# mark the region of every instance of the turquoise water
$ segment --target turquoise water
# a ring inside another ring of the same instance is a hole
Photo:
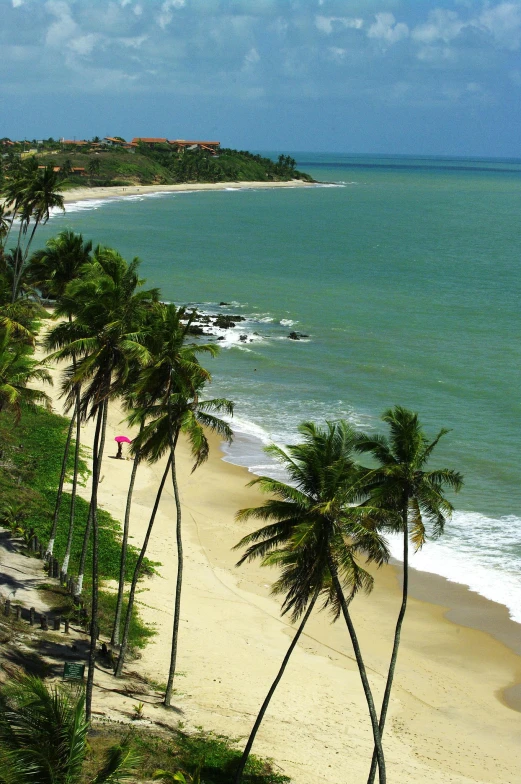
[[[212,312],[239,313],[248,319],[224,339],[222,355],[212,363],[214,394],[235,399],[238,439],[228,458],[255,471],[268,470],[261,446],[270,439],[286,444],[294,439],[297,424],[302,420],[347,417],[359,426],[375,430],[382,410],[397,403],[418,410],[429,434],[444,426],[452,429],[439,446],[435,463],[459,469],[466,478],[465,490],[455,499],[458,511],[442,541],[428,545],[417,559],[417,566],[468,584],[474,589],[509,606],[514,616],[521,620],[521,500],[519,463],[520,359],[521,162],[299,154],[298,166],[329,186],[300,189],[233,190],[138,197],[72,205],[65,216],[57,215],[40,231],[40,242],[66,225],[97,241],[117,247],[126,257],[140,256],[148,283],[160,286],[166,300],[195,303]],[[286,338],[292,328],[310,336],[298,342]]]

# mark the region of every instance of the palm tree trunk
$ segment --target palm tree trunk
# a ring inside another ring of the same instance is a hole
[[[299,639],[310,616],[319,594],[319,590],[317,590],[314,595],[289,647],[276,677],[272,684],[268,693],[262,705],[249,737],[234,777],[233,784],[240,784],[245,767],[257,733],[273,695],[283,675],[292,653]]]
[[[174,439],[171,432],[171,465],[172,481],[176,506],[176,532],[177,554],[177,576],[172,641],[170,665],[168,678],[164,701],[165,706],[170,706],[171,702],[176,665],[180,612],[183,569],[183,553],[181,519],[181,507],[177,480],[175,460],[175,449],[179,431],[177,431]]]
[[[407,606],[408,592],[408,524],[407,505],[403,513],[404,540],[403,545],[403,578],[402,601],[396,625],[393,646],[390,663],[380,716],[379,724],[380,734],[382,738],[384,729],[396,665],[401,634],[401,630]],[[377,756],[375,747],[373,754],[370,771],[368,779],[368,784],[373,784],[376,773],[376,767],[378,763]]]
[[[139,578],[141,568],[146,552],[162,493],[170,468],[170,458],[169,458],[159,486],[149,523],[141,550],[137,560],[131,584],[121,646],[119,658],[114,673],[116,677],[120,677],[122,674],[124,662],[128,645],[128,639],[137,583]]]
[[[30,246],[33,240],[35,233],[40,221],[36,219],[28,242],[25,249],[20,261],[20,265],[16,272],[15,277],[13,282],[14,292],[13,296],[14,296],[13,302],[15,301],[18,290],[19,284],[22,277],[23,272],[27,258]]]
[[[80,596],[82,592],[88,546],[90,539],[90,535],[92,523],[93,506],[91,501],[89,508],[88,516],[85,528],[79,567],[78,574],[78,578],[76,586],[76,596]],[[97,462],[98,479],[96,479],[97,484],[99,481],[99,476],[101,468],[101,459],[102,455],[99,453],[99,458]],[[94,470],[95,460],[94,453],[93,455],[93,484],[95,480]]]
[[[346,600],[339,580],[336,566],[330,553],[328,554],[328,564],[336,594],[339,600],[344,618],[346,622],[353,647],[370,715],[375,747],[377,751],[377,758],[379,770],[379,780],[380,784],[385,784],[386,780],[386,776],[385,763],[378,721],[371,690],[356,633],[349,611],[348,604]]]
[[[47,556],[52,556],[54,547],[60,509],[62,498],[67,466],[68,457],[69,453],[75,419],[79,419],[79,412],[78,403],[76,402],[70,422],[67,438],[62,460],[61,473],[58,488],[53,517],[53,521],[49,540],[46,551]]]
[[[86,719],[90,722],[91,717],[94,671],[96,655],[98,632],[98,531],[97,508],[97,497],[100,471],[99,467],[102,457],[105,439],[108,401],[104,399],[99,408],[93,452],[95,456],[93,469],[93,481],[91,498],[92,518],[92,584],[90,642],[88,662],[88,672],[85,697],[86,703]]]
[[[79,459],[81,432],[81,420],[78,412],[76,419],[76,438],[74,458],[74,467],[70,506],[69,527],[66,548],[62,566],[62,570],[67,576],[72,544],[74,527],[75,509],[77,490]],[[80,402],[80,390],[77,386],[76,393],[76,411],[79,412]]]
[[[114,623],[111,640],[111,646],[119,646],[120,635],[121,619],[124,591],[126,562],[131,506],[132,497],[135,480],[140,458],[139,452],[137,452],[134,458],[127,499],[125,514],[123,535],[121,549],[120,568],[118,594],[116,608]],[[140,434],[143,432],[144,422],[140,425]]]

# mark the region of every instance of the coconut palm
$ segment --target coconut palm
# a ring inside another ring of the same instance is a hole
[[[79,278],[82,270],[90,261],[92,242],[84,242],[82,235],[77,235],[69,230],[65,230],[47,241],[45,248],[37,251],[31,256],[27,268],[27,278],[34,286],[38,287],[44,296],[54,299],[60,302],[70,282]],[[61,570],[67,575],[73,531],[80,443],[80,424],[77,414],[79,409],[81,389],[79,383],[75,390],[75,401],[65,446],[50,535],[46,551],[48,556],[52,556],[58,523],[69,452],[73,429],[76,422],[76,438],[69,523],[68,542]],[[60,307],[58,313],[65,316],[72,322],[72,312],[64,313]]]
[[[50,409],[50,402],[48,397],[43,391],[29,387],[30,382],[52,383],[51,377],[46,369],[39,366],[37,362],[31,358],[28,347],[12,339],[12,332],[10,328],[0,329],[0,414],[4,411],[11,410],[15,415],[16,420],[20,420],[22,404],[31,405],[42,403]]]
[[[41,291],[43,297],[58,300],[62,297],[68,284],[80,276],[82,267],[91,262],[92,242],[84,240],[82,234],[76,234],[69,229],[65,229],[57,235],[47,240],[45,248],[35,251],[31,256],[28,263],[27,274],[28,280]]]
[[[83,385],[78,413],[83,419],[94,418],[96,423],[93,451],[93,465],[91,499],[82,559],[84,565],[90,520],[92,528],[92,582],[91,639],[86,697],[87,716],[90,720],[97,633],[98,584],[98,541],[97,496],[105,437],[108,401],[122,392],[132,363],[145,363],[150,355],[143,345],[144,336],[140,331],[143,310],[158,298],[158,290],[145,291],[141,288],[144,282],[138,275],[139,259],[127,263],[115,250],[98,246],[94,252],[92,261],[83,277],[70,283],[66,288],[58,312],[74,313],[75,321],[61,323],[47,336],[46,343],[49,349],[55,349],[52,359],[73,361],[65,372],[64,392],[70,405],[76,393],[77,384]],[[82,589],[83,572],[80,572],[77,591]]]
[[[20,226],[16,250],[21,252],[17,254],[13,280],[12,303],[17,299],[20,281],[25,267],[29,251],[38,225],[47,223],[51,210],[57,208],[64,210],[64,203],[63,198],[58,191],[59,185],[59,178],[52,165],[45,166],[41,171],[36,163],[27,163],[22,170],[21,174],[6,190],[6,200],[12,211],[13,221],[16,216],[20,221]],[[32,219],[34,224],[22,251],[22,238],[28,234],[29,226]]]
[[[85,714],[85,699],[82,690],[72,690],[62,685],[48,685],[36,677],[25,675],[17,678],[1,689],[0,698],[0,784],[28,784],[33,781],[42,784],[78,784],[86,779],[82,776],[83,763],[86,755],[88,723]],[[138,759],[127,743],[108,749],[104,766],[90,782],[94,784],[116,784],[133,777]]]
[[[366,476],[366,488],[372,504],[395,511],[394,519],[385,521],[384,528],[403,533],[403,584],[402,601],[396,625],[392,653],[379,721],[380,733],[383,735],[397,659],[402,626],[407,606],[409,574],[409,537],[415,550],[420,549],[426,541],[429,528],[433,539],[442,534],[447,520],[453,512],[453,505],[443,494],[447,490],[458,492],[464,483],[460,473],[450,469],[425,470],[438,441],[449,431],[442,429],[432,441],[427,438],[417,414],[398,405],[384,413],[382,419],[390,428],[390,437],[359,435],[356,448],[361,452],[371,454],[379,465]],[[378,761],[374,753],[368,782],[374,782]]]
[[[130,423],[147,421],[133,446],[134,450],[139,450],[142,458],[155,462],[168,452],[176,509],[176,536],[178,565],[170,665],[164,704],[170,705],[176,665],[183,569],[182,516],[176,470],[175,451],[179,436],[182,432],[189,440],[194,460],[193,471],[208,458],[210,448],[203,428],[207,428],[230,441],[233,433],[227,423],[214,414],[221,413],[233,415],[233,404],[225,399],[201,401],[200,396],[206,383],[210,382],[210,374],[198,363],[197,354],[204,352],[215,356],[219,348],[214,345],[185,344],[192,318],[183,323],[185,312],[172,305],[163,305],[157,309],[154,325],[150,332],[150,340],[147,344],[152,360],[142,371],[135,392],[137,400],[145,398],[144,405],[136,410],[129,418]],[[116,671],[117,676],[121,674],[128,642],[128,633],[138,574],[136,566],[131,588],[120,655]]]
[[[272,497],[263,506],[239,510],[236,518],[241,521],[255,518],[268,522],[265,526],[243,538],[235,548],[248,547],[237,565],[261,557],[263,565],[276,565],[282,571],[272,588],[272,592],[285,594],[281,613],[288,613],[294,622],[304,614],[303,619],[257,717],[235,775],[234,783],[239,784],[257,732],[272,696],[317,599],[322,595],[324,607],[330,607],[336,620],[342,612],[349,630],[369,710],[375,742],[379,751],[380,781],[385,783],[385,769],[375,708],[356,634],[349,612],[349,604],[360,589],[371,590],[373,579],[358,562],[359,557],[379,565],[387,560],[389,555],[386,542],[376,529],[383,512],[367,504],[356,505],[360,498],[360,474],[354,462],[353,453],[356,436],[346,422],[339,421],[320,428],[307,421],[298,428],[303,440],[301,444],[286,447],[286,451],[272,444],[265,451],[285,468],[291,485],[262,475],[251,482]]]

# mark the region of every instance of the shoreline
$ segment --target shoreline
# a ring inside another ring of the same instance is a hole
[[[166,193],[209,191],[218,191],[230,189],[294,188],[299,187],[311,187],[317,184],[306,182],[302,180],[291,180],[289,181],[266,182],[260,181],[252,182],[248,181],[211,183],[186,183],[167,185],[143,185],[88,187],[70,189],[61,193],[65,203],[96,199],[107,199],[139,195]]]
[[[490,632],[473,626],[489,617],[505,633],[506,609],[430,573],[411,573],[411,597],[404,627],[386,734],[389,780],[412,784],[424,779],[435,784],[511,784],[521,764],[519,723],[504,694],[521,681],[521,658]],[[249,733],[255,716],[286,651],[292,627],[268,592],[275,573],[251,563],[236,570],[237,554],[230,549],[248,529],[234,521],[235,511],[263,500],[257,489],[244,487],[251,477],[247,469],[224,461],[219,439],[212,435],[210,460],[192,475],[189,451],[185,442],[179,444],[178,469],[184,520],[185,568],[177,686],[174,706],[188,728],[196,726],[242,739]],[[372,746],[366,705],[345,627],[318,612],[312,616],[275,695],[255,743],[254,752],[271,757],[298,784],[354,784],[367,776]],[[130,665],[162,683],[168,668],[176,568],[172,526],[176,510],[171,489],[166,487],[147,554],[160,563],[158,574],[142,582],[137,600],[144,621],[155,625],[157,633],[141,658]],[[400,599],[399,569],[392,565],[379,569],[373,595],[354,600],[353,615],[377,703],[381,699]],[[99,503],[118,519],[122,519],[132,462],[112,460],[114,434],[131,430],[121,425],[123,414],[114,403],[109,410],[106,455],[102,468]],[[140,546],[164,461],[138,469],[131,520],[131,543]],[[115,711],[114,694],[98,687],[95,698],[97,709],[109,716]],[[94,428],[90,422],[82,426],[82,442],[90,448]],[[51,391],[55,410],[61,412],[57,383]]]

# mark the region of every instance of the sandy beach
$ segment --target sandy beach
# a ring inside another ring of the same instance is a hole
[[[250,182],[246,181],[234,182],[206,183],[188,183],[164,185],[115,186],[74,188],[63,192],[64,203],[74,202],[91,199],[106,199],[126,196],[159,193],[197,191],[214,191],[230,189],[286,188],[303,187],[309,187],[314,184],[295,179],[290,181],[270,182]]]
[[[405,622],[392,700],[385,735],[389,784],[449,784],[512,784],[519,781],[521,758],[521,701],[515,686],[521,682],[521,627],[510,621],[505,608],[442,579],[414,571],[411,579],[413,595]],[[175,710],[187,729],[198,726],[237,738],[247,737],[261,703],[277,671],[290,640],[291,624],[279,614],[279,603],[268,594],[274,574],[253,564],[236,569],[237,554],[230,550],[247,530],[233,520],[237,509],[261,502],[257,490],[244,487],[251,477],[245,469],[223,462],[218,440],[213,438],[210,461],[192,474],[187,446],[180,443],[178,465],[184,520],[185,568]],[[370,723],[346,628],[340,621],[333,625],[324,614],[314,613],[271,704],[253,750],[272,759],[297,784],[357,784],[366,780],[372,749]],[[175,508],[171,489],[167,484],[149,547],[148,557],[161,563],[157,575],[143,582],[137,599],[142,617],[155,626],[157,634],[138,660],[130,665],[164,684],[168,669],[176,571],[174,534]],[[399,569],[390,566],[378,571],[373,595],[356,599],[353,612],[376,701],[380,703],[400,598]],[[131,434],[117,405],[111,405],[99,498],[103,507],[122,520],[132,462],[112,459],[116,453],[115,434]],[[163,466],[140,466],[137,477],[131,523],[132,544],[140,547]],[[111,693],[95,689],[95,710],[112,715]],[[94,427],[88,422],[82,429],[82,442],[90,449]],[[57,379],[51,392],[55,411],[62,413]]]

